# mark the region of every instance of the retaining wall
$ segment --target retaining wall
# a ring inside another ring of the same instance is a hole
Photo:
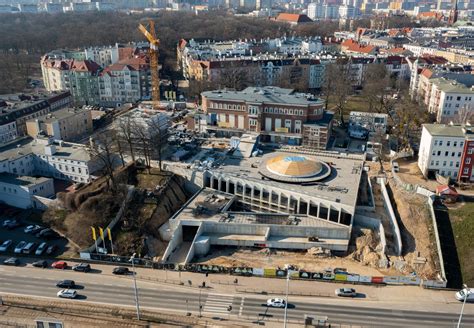
[[[384,207],[387,212],[394,237],[396,255],[400,256],[402,252],[402,244],[401,235],[396,217],[392,206],[391,201],[386,188],[386,178],[378,178],[378,183],[380,184],[383,198]]]
[[[441,248],[441,244],[439,236],[437,223],[433,205],[435,197],[433,194],[432,196],[428,197],[428,205],[430,214],[432,221],[435,234],[435,238],[436,242],[439,261],[440,265],[441,275],[441,281],[444,282],[444,286],[442,287],[446,287],[447,282],[443,256]]]

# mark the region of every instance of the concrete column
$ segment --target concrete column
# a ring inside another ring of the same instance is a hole
[[[214,183],[214,177],[212,174],[210,181],[210,188],[213,189]]]
[[[254,186],[252,186],[251,189],[251,194],[250,199],[251,197],[251,202],[253,202],[254,198]]]
[[[220,192],[221,189],[222,179],[220,176],[218,179],[218,189]]]
[[[243,188],[242,195],[243,198],[245,198],[246,192],[246,184],[242,184]]]
[[[328,211],[327,216],[327,220],[329,220],[330,216],[331,206],[329,205],[328,209],[327,213]]]
[[[230,186],[229,188],[230,184],[230,181],[228,180],[226,180],[226,192],[229,193],[229,192]]]
[[[282,205],[281,204],[281,191],[278,195],[278,206]]]
[[[340,223],[341,216],[342,210],[343,209],[340,209],[338,215],[338,223]]]
[[[311,204],[311,199],[308,203],[307,208],[307,215],[309,216]]]
[[[287,210],[289,211],[290,210],[291,200],[291,195],[288,195]]]
[[[320,211],[321,205],[321,203],[318,203],[317,214],[315,215],[319,218]]]
[[[299,215],[300,209],[300,203],[301,199],[300,196],[297,200],[297,212]]]
[[[260,188],[260,202],[262,202],[263,198],[263,193],[264,189],[262,188]]]

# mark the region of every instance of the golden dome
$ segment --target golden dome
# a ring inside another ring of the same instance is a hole
[[[301,178],[313,177],[321,173],[323,167],[321,163],[307,158],[307,157],[299,155],[279,155],[266,160],[266,169],[270,172],[277,175],[286,177]]]

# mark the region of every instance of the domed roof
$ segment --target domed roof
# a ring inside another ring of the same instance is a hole
[[[265,155],[259,167],[259,171],[261,175],[269,179],[287,183],[310,183],[323,180],[331,175],[331,169],[328,164],[318,160],[315,156],[310,156],[294,153],[274,153]]]
[[[270,159],[266,162],[266,166],[267,170],[274,174],[287,177],[302,178],[314,176],[319,174],[322,170],[322,163],[312,160],[300,155],[296,156],[286,155],[279,155]]]

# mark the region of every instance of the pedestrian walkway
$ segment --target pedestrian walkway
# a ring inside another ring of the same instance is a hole
[[[234,300],[234,295],[211,293],[207,295],[205,304],[203,308],[203,313],[225,314],[229,313],[228,309],[232,304]]]

